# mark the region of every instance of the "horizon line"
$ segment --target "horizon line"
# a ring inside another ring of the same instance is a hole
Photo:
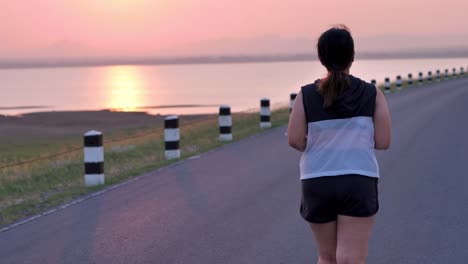
[[[248,63],[290,62],[309,61],[319,59],[316,53],[274,53],[270,54],[249,54],[227,55],[217,55],[165,56],[104,56],[62,57],[0,58],[0,69],[48,68],[69,67],[84,67],[103,66],[126,65],[180,65],[203,64],[225,64]],[[421,59],[444,58],[463,58],[468,57],[468,48],[461,50],[450,50],[444,51],[438,50],[417,52],[413,51],[381,52],[360,52],[356,54],[356,59],[376,60],[381,59]]]

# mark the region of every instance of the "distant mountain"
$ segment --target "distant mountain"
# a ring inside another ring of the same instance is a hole
[[[411,52],[444,51],[442,50],[450,51],[464,49],[468,48],[468,35],[446,35],[426,36],[404,35],[386,35],[384,36],[377,36],[361,37],[356,39],[356,46],[360,51],[367,52],[394,52],[401,51]]]
[[[289,38],[277,36],[263,36],[259,37],[246,39],[221,39],[204,41],[183,46],[167,51],[170,54],[195,55],[205,55],[222,54],[226,55],[243,54],[285,54],[308,53],[315,53],[316,47],[317,39],[304,37],[298,38]],[[355,37],[355,43],[357,52],[377,52],[382,53],[434,51],[433,50],[441,51],[445,50],[450,51],[468,48],[468,35],[424,36],[392,35],[390,36],[381,36]]]
[[[311,38],[297,37],[299,38],[288,38],[270,35],[260,37],[243,39],[235,38],[227,38],[203,41],[177,47],[166,52],[170,54],[193,55],[208,55],[221,54],[225,55],[246,54],[250,55],[255,54],[280,54],[303,53],[309,53],[314,51],[314,40]]]
[[[99,50],[94,49],[80,43],[69,40],[63,39],[65,40],[60,40],[55,42],[48,46],[43,48],[36,51],[31,54],[32,57],[46,57],[44,58],[56,57],[60,58],[67,57],[92,57],[101,55]]]
[[[39,58],[7,59],[0,59],[0,68],[23,68],[52,67],[74,67],[97,66],[126,65],[163,65],[186,64],[213,64],[273,62],[302,61],[309,61],[317,59],[317,55],[313,53],[300,53],[296,54],[235,55],[205,56],[172,57],[168,56],[162,57],[128,57],[124,58],[114,57],[94,57],[72,58]],[[377,53],[368,52],[364,53],[358,53],[357,59],[401,59],[424,58],[468,58],[468,49],[463,50],[444,51],[413,52],[399,52]]]

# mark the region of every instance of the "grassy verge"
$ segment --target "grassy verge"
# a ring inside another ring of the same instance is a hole
[[[13,149],[9,149],[9,158],[1,161],[16,162],[32,156],[43,156],[68,150],[72,152],[57,157],[52,160],[42,160],[12,168],[0,170],[0,226],[9,224],[17,220],[40,212],[83,195],[156,169],[167,165],[176,161],[166,161],[164,155],[164,140],[162,127],[157,129],[127,133],[124,138],[113,135],[104,135],[106,185],[89,188],[84,187],[84,174],[82,139],[66,140],[55,142],[40,142],[16,149],[16,154]],[[217,116],[212,116],[207,119],[191,123],[184,123],[181,119],[181,145],[182,159],[202,153],[227,143],[218,141],[219,132]],[[233,118],[233,137],[237,141],[260,132],[258,113],[234,113]],[[272,122],[273,128],[287,123],[289,116],[289,108],[282,108],[272,112]]]

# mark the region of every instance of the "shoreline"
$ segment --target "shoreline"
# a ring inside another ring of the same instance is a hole
[[[58,58],[23,58],[13,59],[3,58],[3,62],[0,63],[0,70],[21,69],[48,68],[57,68],[70,67],[74,68],[87,67],[122,66],[133,66],[192,65],[217,64],[275,63],[287,62],[315,61],[319,59],[315,53],[299,53],[297,54],[276,54],[254,55],[222,55],[200,56],[176,57],[141,57],[129,58],[107,57]],[[388,53],[383,53],[361,52],[355,56],[357,60],[381,60],[404,59],[439,59],[468,58],[468,50],[463,50],[459,51],[455,50],[453,51],[443,52],[437,51],[416,53],[412,52]]]
[[[219,105],[164,105],[162,106],[154,106],[138,107],[134,109],[130,110],[114,109],[105,109],[107,108],[99,109],[57,109],[52,106],[22,106],[0,107],[0,118],[12,118],[16,117],[20,118],[24,116],[39,114],[64,113],[94,112],[101,112],[124,113],[145,113],[149,115],[155,116],[159,115],[166,116],[173,114],[156,113],[152,110],[162,109],[161,110],[173,109],[177,110],[190,108],[194,109],[199,108],[211,108],[215,109],[214,111],[193,113],[172,113],[175,115],[199,115],[216,114]],[[6,113],[11,110],[14,113]]]

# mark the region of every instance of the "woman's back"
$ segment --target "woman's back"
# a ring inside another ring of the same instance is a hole
[[[301,180],[323,176],[333,176],[351,174],[358,174],[373,177],[379,177],[378,164],[374,152],[374,129],[373,118],[375,110],[377,93],[374,85],[365,82],[349,74],[350,85],[340,93],[329,107],[325,108],[323,97],[319,91],[319,80],[312,84],[302,87],[301,91],[308,133],[307,145],[301,160]]]

